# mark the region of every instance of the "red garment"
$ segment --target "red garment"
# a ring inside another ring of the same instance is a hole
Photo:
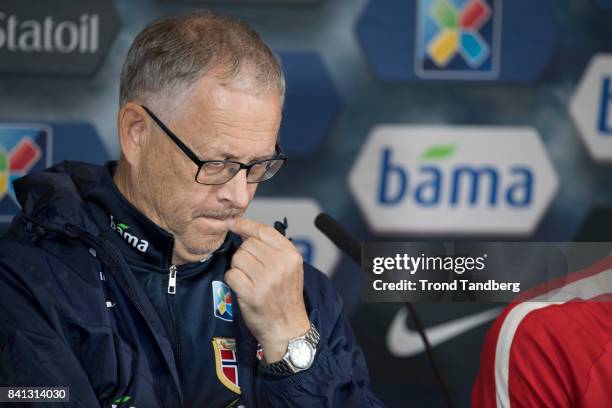
[[[481,354],[481,365],[472,393],[472,405],[476,407],[612,407],[612,300],[612,256],[599,262],[585,270],[553,283],[554,291],[545,294],[535,290],[533,300],[514,303],[507,307],[494,323],[488,333]]]

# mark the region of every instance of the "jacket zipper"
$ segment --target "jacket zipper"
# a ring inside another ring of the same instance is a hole
[[[176,278],[177,268],[175,265],[171,265],[169,269],[169,276],[167,293],[172,295],[176,293]]]
[[[123,259],[118,255],[116,253],[114,248],[107,246],[105,242],[90,234],[73,225],[69,225],[80,233],[75,236],[87,243],[96,247],[111,258],[111,259],[119,269],[127,269],[129,272],[129,268]],[[129,287],[129,285],[122,285],[132,303],[143,317],[146,319],[145,314],[137,300],[135,295]],[[179,403],[179,407],[183,406],[180,386],[174,382],[174,384],[177,388],[177,398]],[[180,382],[179,366],[177,363],[177,374],[179,374],[179,380]],[[65,229],[64,233],[70,236]],[[174,317],[172,317],[173,323],[174,325]],[[123,278],[119,279],[123,281]]]
[[[175,359],[179,376],[179,379],[182,379],[181,360],[181,339],[177,321],[174,311],[172,303],[172,295],[176,294],[176,282],[177,266],[172,264],[169,268],[167,295],[167,302],[170,318],[172,328],[174,333],[175,341],[175,345],[174,349]]]

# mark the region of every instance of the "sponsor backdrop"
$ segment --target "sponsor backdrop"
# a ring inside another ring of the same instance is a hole
[[[287,232],[306,259],[325,271],[336,285],[369,362],[374,390],[390,406],[445,406],[420,341],[401,303],[360,303],[361,270],[311,226],[317,211],[328,211],[363,241],[450,239],[580,241],[612,239],[612,169],[612,3],[607,0],[387,0],[383,1],[349,0],[198,1],[194,0],[78,0],[28,1],[0,0],[0,221],[6,223],[18,208],[10,184],[16,177],[68,158],[100,163],[119,154],[115,127],[120,69],[131,41],[147,22],[159,16],[205,6],[249,21],[279,54],[287,69],[288,89],[281,142],[291,156],[284,170],[272,181],[261,185],[250,215],[267,222],[288,219]],[[499,313],[500,304],[422,304],[416,304],[457,407],[468,406],[483,338],[492,319]]]
[[[0,17],[2,28],[0,35],[0,71],[4,74],[16,74],[27,73],[34,74],[91,75],[101,63],[119,28],[119,20],[113,8],[111,0],[62,0],[57,2],[44,0],[30,0],[26,2],[20,1],[3,1]]]

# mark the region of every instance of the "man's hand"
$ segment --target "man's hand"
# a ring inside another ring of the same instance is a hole
[[[225,281],[237,295],[241,312],[249,329],[262,346],[266,362],[271,363],[281,360],[287,350],[288,341],[307,332],[310,325],[303,298],[303,270],[302,257],[292,243],[271,226],[259,223],[252,220],[239,218],[229,227],[231,231],[242,236],[245,240],[233,256],[231,268],[225,274]]]

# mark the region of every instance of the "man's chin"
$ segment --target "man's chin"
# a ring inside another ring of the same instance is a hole
[[[194,256],[198,257],[200,259],[206,257],[219,248],[223,243],[227,233],[223,233],[218,235],[205,235],[191,234],[187,236],[184,242],[187,251]]]

